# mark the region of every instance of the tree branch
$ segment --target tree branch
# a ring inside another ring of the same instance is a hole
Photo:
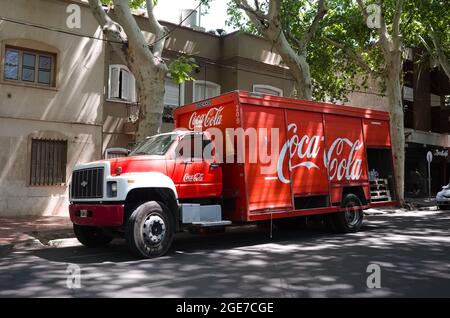
[[[433,43],[439,63],[441,66],[443,70],[449,79],[450,81],[450,63],[442,49],[441,44],[436,35],[433,29],[431,28],[430,32],[429,30],[429,35]]]
[[[318,9],[318,10],[311,25],[309,29],[304,35],[301,41],[303,44],[305,48],[311,40],[315,35],[319,27],[320,22],[323,18],[325,15],[327,11],[325,0],[319,0]]]
[[[355,51],[355,50],[348,47],[327,37],[323,37],[324,40],[337,48],[342,50],[345,54],[346,56],[352,60],[359,66],[374,76],[378,77],[382,74],[372,69],[362,55]]]
[[[391,48],[391,41],[389,35],[388,35],[385,21],[384,16],[383,9],[380,4],[379,4],[381,12],[380,13],[380,28],[377,29],[380,39],[380,43],[385,56],[385,57],[388,56]],[[358,5],[360,8],[365,19],[366,23],[369,18],[369,16],[366,8],[362,0],[357,0]]]
[[[366,21],[368,20],[369,16],[367,12],[367,10],[362,0],[357,0],[358,6],[359,6],[365,20]]]
[[[298,51],[303,53],[306,46],[301,40],[294,36],[290,30],[286,30],[286,37],[293,42],[298,46]]]
[[[136,55],[138,55],[141,60],[151,63],[156,66],[160,63],[159,59],[156,59],[150,50],[149,51],[148,45],[134,17],[131,12],[128,2],[128,0],[113,0],[114,6],[114,10],[118,21],[123,28],[127,36],[129,45],[129,49],[133,50]]]
[[[240,9],[246,12],[246,13],[250,18],[250,14],[257,18],[259,20],[264,20],[268,19],[268,15],[264,14],[261,10],[252,8],[249,4],[247,0],[233,0],[233,1],[239,9]]]
[[[155,34],[156,42],[154,45],[153,50],[153,55],[157,58],[161,58],[164,47],[165,42],[163,39],[167,34],[168,33],[168,29],[160,24],[158,20],[156,18],[154,14],[154,7],[153,0],[147,0],[147,8],[148,18],[150,25],[150,31]]]
[[[273,20],[274,19],[280,14],[281,6],[281,0],[270,0],[269,5],[269,7],[267,17],[269,20]]]
[[[110,41],[116,41],[120,43],[126,43],[126,39],[122,36],[121,32],[122,30],[120,25],[115,22],[107,15],[102,6],[99,0],[89,0],[89,4],[91,8],[91,12],[93,13],[94,17],[102,28],[103,32],[107,37]]]
[[[110,44],[114,51],[123,62],[128,65],[127,59],[124,50],[123,46],[127,41],[125,37],[122,33],[122,29],[120,25],[112,20],[107,14],[102,6],[100,0],[89,0],[89,4],[93,15],[102,29],[103,33],[110,42],[114,42]]]
[[[401,17],[403,5],[403,0],[397,0],[395,9],[395,13],[392,24],[392,30],[393,49],[398,50],[400,46],[400,29]]]

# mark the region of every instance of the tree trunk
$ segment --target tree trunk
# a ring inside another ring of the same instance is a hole
[[[312,100],[312,85],[309,65],[306,59],[306,53],[298,54],[294,51],[285,36],[284,32],[280,29],[279,22],[271,23],[264,33],[265,38],[272,44],[280,55],[284,63],[288,66],[291,73],[295,80],[295,86],[297,93],[295,97],[306,100]]]
[[[141,80],[142,85],[139,89],[139,119],[137,123],[136,136],[136,141],[139,141],[149,136],[160,133],[162,121],[162,115],[164,107],[165,79],[165,72],[160,70],[156,70],[148,77]]]
[[[441,66],[444,72],[447,76],[450,81],[450,64],[447,59],[444,53],[440,50],[438,53],[438,57],[439,63]]]
[[[401,64],[401,56],[395,56],[392,60],[392,62],[388,64],[387,77],[387,93],[389,102],[390,114],[390,127],[394,170],[397,199],[402,206],[404,203],[404,186],[405,164],[405,146],[404,123],[404,117],[400,77],[402,67]]]
[[[135,78],[139,94],[139,119],[137,123],[136,138],[136,142],[160,132],[162,122],[163,102],[165,86],[165,79],[168,69],[160,57],[164,46],[165,39],[160,36],[167,34],[162,26],[161,27],[153,15],[153,7],[148,8],[149,20],[155,34],[160,40],[154,46],[153,51],[149,49],[148,44],[132,14],[127,0],[114,0],[116,18],[127,35],[128,43],[126,57],[130,68]],[[146,4],[152,7],[152,0]]]
[[[438,61],[441,66],[442,69],[447,76],[450,81],[450,64],[442,48],[442,44],[439,40],[434,31],[430,30],[429,34],[432,40],[433,44],[435,48]],[[428,45],[425,44],[428,50],[429,49]],[[425,42],[424,39],[423,42]]]

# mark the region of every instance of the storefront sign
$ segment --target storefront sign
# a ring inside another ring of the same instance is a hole
[[[443,150],[439,150],[437,149],[435,150],[433,155],[437,157],[446,157],[444,158],[448,157],[448,151],[447,149]]]

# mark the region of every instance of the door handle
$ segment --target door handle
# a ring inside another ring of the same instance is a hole
[[[192,164],[192,161],[185,161],[181,163],[187,165],[189,164]]]
[[[218,163],[211,163],[210,166],[211,169],[216,169],[220,167],[220,164]]]

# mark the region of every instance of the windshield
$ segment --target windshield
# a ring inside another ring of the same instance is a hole
[[[162,135],[156,135],[142,141],[136,146],[134,150],[132,150],[129,156],[138,155],[164,155],[167,151],[177,136],[177,134],[166,134]]]

